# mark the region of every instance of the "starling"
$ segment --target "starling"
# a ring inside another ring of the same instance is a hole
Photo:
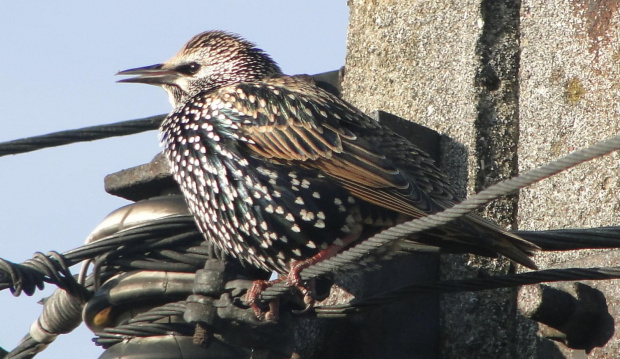
[[[321,89],[302,76],[285,76],[271,57],[251,43],[234,34],[218,31],[208,31],[195,36],[170,60],[161,64],[121,71],[120,75],[138,75],[118,81],[162,86],[175,108],[160,126],[160,141],[173,173],[204,236],[230,255],[265,270],[277,272],[299,285],[299,272],[306,266],[334,255],[343,248],[392,225],[438,212],[453,205],[459,201],[447,179],[426,153],[345,101]],[[449,225],[412,236],[408,241],[459,251],[495,256],[500,253],[532,269],[536,266],[529,256],[537,247],[493,223],[470,213]]]

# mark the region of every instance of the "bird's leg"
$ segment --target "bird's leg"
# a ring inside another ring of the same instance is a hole
[[[311,308],[314,304],[314,298],[310,295],[314,290],[314,281],[309,282],[312,288],[305,287],[302,283],[300,274],[302,270],[322,261],[326,260],[336,255],[339,251],[358,239],[361,234],[361,226],[359,229],[332,244],[314,256],[308,259],[300,261],[295,261],[291,262],[289,272],[286,279],[289,284],[298,288],[302,294],[306,308],[301,312],[304,312]]]
[[[260,320],[277,321],[279,314],[279,298],[269,301],[269,309],[266,313],[260,308],[256,302],[256,300],[264,290],[286,279],[286,277],[282,277],[272,281],[258,280],[253,281],[251,288],[248,291],[246,295],[246,302],[253,310],[256,316]],[[306,306],[303,310],[293,312],[298,314],[303,313],[312,307],[314,300],[310,294],[315,291],[315,286],[314,279],[308,283],[309,287],[300,285],[295,285],[295,286],[303,296],[303,299]]]
[[[334,256],[342,249],[358,239],[361,233],[361,226],[359,230],[354,232],[328,246],[328,247],[312,257],[305,260],[291,262],[289,272],[287,276],[287,282],[291,285],[299,287],[301,284],[301,279],[300,274],[302,270],[322,261],[326,260]]]
[[[330,258],[337,254],[339,251],[358,239],[361,236],[362,226],[356,226],[357,228],[348,235],[336,241],[320,252],[309,259],[291,262],[289,272],[285,277],[281,277],[272,281],[258,280],[254,281],[251,288],[246,295],[246,301],[254,311],[255,315],[260,319],[271,320],[277,320],[279,313],[279,300],[274,300],[269,302],[269,311],[265,313],[256,303],[256,300],[264,290],[284,280],[290,285],[295,287],[302,293],[304,303],[307,307],[299,313],[305,312],[314,305],[314,298],[310,295],[314,290],[314,280],[309,283],[310,288],[302,284],[300,273],[303,269],[322,261]]]

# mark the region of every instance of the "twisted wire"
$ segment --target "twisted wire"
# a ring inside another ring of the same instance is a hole
[[[410,221],[385,230],[332,258],[305,269],[301,273],[302,279],[310,279],[334,271],[351,264],[382,246],[396,239],[445,224],[478,208],[496,198],[512,192],[586,161],[619,149],[620,135],[607,139],[588,148],[579,150],[539,168],[492,186],[476,195],[442,212]],[[166,114],[135,120],[124,121],[112,124],[65,131],[0,143],[0,156],[22,153],[60,145],[126,135],[157,129]],[[0,267],[12,278],[35,278],[25,268],[0,259]],[[46,270],[46,265],[38,264],[45,261],[43,256],[34,264],[51,276],[61,285],[70,285],[63,277],[54,276],[52,271]],[[283,282],[266,290],[263,294],[264,298],[272,297],[287,290]],[[521,232],[523,236],[549,245],[549,249],[553,248],[546,238],[537,233]],[[43,286],[43,282],[39,279],[35,285],[26,288],[26,293],[32,293],[35,287]],[[180,256],[170,252],[162,254],[176,260]],[[90,250],[102,250],[93,245]],[[18,288],[24,288],[18,279]],[[22,289],[17,289],[14,293],[20,294]],[[83,249],[80,254],[86,254],[87,249]],[[0,283],[0,289],[4,289],[3,283]],[[69,251],[67,258],[74,253]],[[556,242],[553,246],[562,245]]]
[[[544,282],[574,281],[581,280],[607,280],[620,278],[620,267],[606,267],[602,268],[577,268],[541,270],[517,274],[496,276],[485,278],[476,278],[456,280],[448,280],[416,283],[366,298],[354,299],[350,303],[330,306],[318,306],[314,309],[318,315],[324,317],[344,315],[365,307],[388,304],[397,301],[406,299],[413,296],[429,294],[441,294],[461,292],[469,292],[503,288],[519,287],[525,285],[538,284]]]
[[[620,134],[599,142],[589,147],[574,152],[564,157],[512,178],[495,184],[462,202],[441,212],[428,216],[415,219],[408,222],[391,227],[348,249],[331,258],[304,269],[300,273],[302,280],[306,280],[330,273],[357,262],[364,257],[394,240],[446,224],[469,213],[495,199],[537,182],[582,163],[620,149]],[[262,292],[260,298],[264,300],[271,300],[285,293],[290,286],[285,281],[281,281]]]
[[[191,216],[160,220],[116,233],[101,240],[68,252],[63,256],[54,252],[47,256],[37,253],[33,259],[18,265],[0,259],[0,269],[6,273],[2,281],[10,280],[11,286],[0,282],[0,290],[9,286],[16,296],[23,292],[30,295],[46,281],[71,290],[79,288],[68,270],[71,265],[104,253],[111,253],[107,259],[114,257],[118,265],[146,268],[157,268],[157,263],[164,259],[171,261],[162,265],[178,263],[189,266],[184,270],[189,270],[201,262],[199,249],[194,252],[195,258],[184,258],[174,243],[196,236],[202,241]],[[301,273],[302,279],[308,279],[328,273],[357,262],[361,258],[396,239],[445,224],[466,214],[498,197],[512,192],[586,161],[620,149],[620,136],[616,136],[586,149],[579,150],[563,158],[514,178],[494,185],[465,201],[437,214],[417,219],[388,229],[349,249],[332,258],[305,269]],[[324,315],[339,313],[366,306],[386,303],[416,294],[482,290],[552,281],[620,278],[619,267],[601,268],[549,270],[489,278],[414,284],[372,297],[354,301],[348,305],[317,308],[317,313]],[[65,134],[78,133],[80,142],[94,139],[140,132],[156,128],[164,116],[155,116],[146,119],[110,125],[115,128],[120,124],[144,122],[147,128],[137,126],[130,130],[136,132],[110,131],[104,136],[105,126],[97,126],[79,130],[60,132],[48,135],[49,140],[25,139],[11,142],[15,147],[8,147],[12,152],[7,152],[7,143],[0,145],[0,156],[70,143],[71,138]],[[131,336],[139,336],[167,334],[187,328],[150,323],[161,315],[178,315],[180,308],[171,309],[164,306],[145,313],[125,326],[110,329],[109,333],[104,331],[98,340],[101,345],[108,346]],[[567,243],[557,239],[562,233],[524,232],[518,233],[536,243],[545,243],[550,250]],[[600,246],[618,246],[618,227],[610,227],[593,234],[594,240],[601,239]],[[261,299],[270,300],[287,290],[286,284],[282,282],[262,292]],[[584,230],[576,230],[571,233],[564,232],[565,238],[573,239],[574,246],[592,245],[592,241],[582,241]],[[128,258],[129,254],[142,253],[155,247],[164,248],[158,254],[158,258]],[[42,148],[28,145],[26,140],[41,143],[46,142]],[[161,238],[162,229],[165,233],[175,232],[176,236]],[[191,231],[184,234],[177,234],[181,230],[187,230],[189,225]],[[153,234],[158,232],[160,236],[153,240]]]
[[[71,274],[69,267],[63,256],[56,252],[52,251],[46,255],[42,253],[38,252],[30,259],[21,264],[13,263],[0,258],[0,271],[6,274],[1,278],[0,286],[0,290],[9,288],[14,296],[19,296],[22,292],[28,295],[32,295],[36,289],[43,289],[45,283],[53,284],[69,292],[76,297],[85,298],[87,295],[83,288]]]
[[[111,268],[123,266],[131,269],[172,270],[190,272],[201,268],[209,257],[209,251],[200,250],[204,241],[191,216],[182,215],[164,218],[149,222],[115,233],[96,241],[61,254],[53,251],[47,254],[37,253],[30,259],[21,264],[13,263],[0,258],[0,291],[9,288],[15,297],[23,293],[30,296],[38,289],[43,289],[45,282],[56,285],[79,297],[86,295],[83,288],[70,273],[69,267],[89,259],[98,258],[101,264]],[[186,250],[191,251],[192,255],[183,259],[178,255]],[[101,274],[97,271],[96,278]]]
[[[47,344],[38,343],[34,338],[27,336],[19,343],[19,345],[4,356],[0,356],[0,358],[21,359],[30,359],[32,358],[43,349],[39,349]]]
[[[162,335],[193,335],[194,325],[180,322],[172,323],[155,323],[158,321],[175,317],[182,318],[187,306],[186,301],[178,301],[165,304],[142,313],[138,314],[126,323],[113,327],[108,327],[96,333],[96,337],[93,340],[96,344],[106,348],[125,340],[137,337],[144,337]]]
[[[612,226],[608,227],[573,229],[550,230],[540,231],[514,231],[517,235],[539,246],[544,251],[557,251],[572,250],[588,248],[616,248],[620,247],[620,226]]]
[[[44,300],[43,305],[43,311],[38,320],[33,323],[30,329],[30,333],[20,341],[20,343],[5,357],[14,359],[19,358],[31,358],[38,353],[59,334],[69,333],[81,324],[81,315],[86,299],[72,296],[70,293],[64,290],[57,289],[52,295]]]
[[[75,143],[84,142],[113,137],[129,135],[157,129],[167,115],[163,114],[140,119],[124,121],[110,124],[94,126],[71,130],[61,131],[39,136],[36,136],[0,143],[0,157],[8,155],[13,155],[53,147]]]

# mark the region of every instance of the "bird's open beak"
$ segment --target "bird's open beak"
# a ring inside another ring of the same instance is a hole
[[[137,76],[119,80],[116,82],[123,83],[139,83],[155,85],[172,84],[179,77],[179,73],[177,71],[170,69],[163,69],[163,63],[154,65],[130,69],[118,72],[116,75],[137,75]]]

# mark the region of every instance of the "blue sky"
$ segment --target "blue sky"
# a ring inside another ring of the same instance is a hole
[[[187,40],[197,33],[211,29],[220,29],[238,33],[257,44],[271,55],[287,73],[317,73],[337,69],[345,63],[348,10],[345,1],[324,0],[304,1],[221,1],[111,1],[101,2],[67,1],[59,3],[45,2],[3,2],[0,9],[0,81],[3,90],[0,99],[0,142],[58,131],[139,118],[171,111],[164,91],[155,87],[132,84],[116,84],[114,74],[120,70],[162,62],[174,55]],[[0,158],[0,257],[17,263],[30,258],[35,251],[65,251],[81,245],[92,229],[110,212],[129,202],[104,193],[103,181],[105,175],[148,162],[159,150],[155,131],[142,134],[67,146]],[[8,350],[13,348],[39,314],[40,307],[36,302],[50,293],[49,289],[32,297],[12,297],[8,291],[0,292],[0,345]],[[83,327],[72,333],[61,337],[37,358],[71,358],[98,357],[102,350],[91,343],[92,334]]]

